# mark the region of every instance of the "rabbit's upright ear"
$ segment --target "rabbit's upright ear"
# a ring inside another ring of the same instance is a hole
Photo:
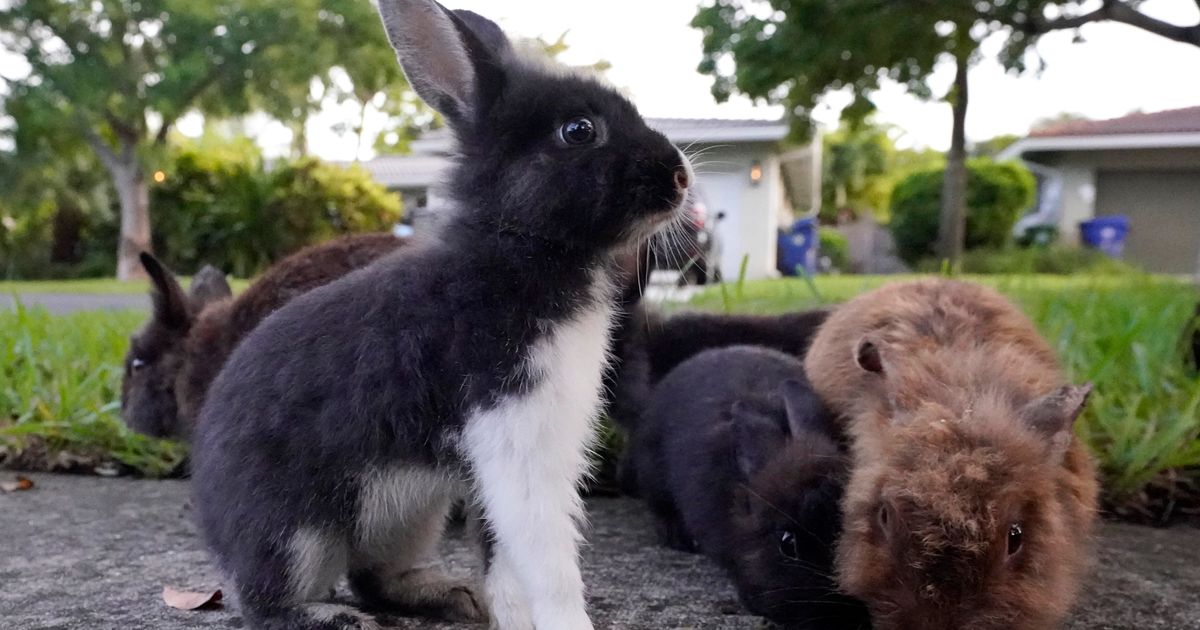
[[[228,297],[232,296],[232,291],[224,273],[210,265],[205,265],[193,278],[189,290],[188,296],[191,308],[197,313],[210,303]]]
[[[497,24],[469,11],[449,11],[433,0],[379,0],[378,6],[388,38],[395,49],[409,83],[425,102],[445,116],[451,125],[460,126],[468,124],[480,109],[494,99],[503,80],[502,56],[509,50],[509,42]]]
[[[144,252],[139,257],[153,284],[151,295],[155,320],[168,328],[178,330],[186,330],[190,324],[190,317],[187,299],[175,276],[169,271],[151,254]]]
[[[783,400],[787,415],[789,431],[793,438],[799,438],[808,433],[819,433],[824,434],[828,432],[827,419],[829,412],[821,400],[812,389],[797,380],[789,379],[781,384],[779,393]]]
[[[1083,385],[1066,385],[1026,405],[1019,413],[1026,424],[1048,440],[1050,456],[1060,459],[1066,452],[1072,439],[1074,423],[1083,411],[1093,388],[1091,382]]]

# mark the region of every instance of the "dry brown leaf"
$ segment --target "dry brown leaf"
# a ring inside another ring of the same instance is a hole
[[[222,592],[218,589],[214,591],[199,592],[179,590],[169,586],[164,586],[162,593],[162,599],[168,606],[181,610],[196,610],[219,605],[222,598]]]
[[[22,476],[18,476],[12,481],[6,481],[0,482],[0,491],[7,493],[23,491],[27,491],[33,489],[34,485],[33,481],[26,477]]]

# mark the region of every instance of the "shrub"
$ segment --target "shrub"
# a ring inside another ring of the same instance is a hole
[[[50,261],[52,234],[53,206],[47,201],[33,208],[19,212],[0,205],[0,278],[9,279],[39,277],[38,270],[47,268]]]
[[[965,247],[969,249],[984,247],[1000,248],[1009,242],[1012,229],[1021,213],[1033,203],[1036,183],[1027,169],[1015,162],[998,162],[985,158],[968,160],[967,213]],[[897,184],[893,192],[891,209],[892,217],[890,225],[900,256],[912,264],[935,254],[940,216],[941,192],[945,168],[915,172]]]
[[[373,181],[361,167],[341,168],[310,157],[283,163],[270,172],[264,171],[261,158],[253,145],[229,143],[225,146],[190,146],[177,149],[165,174],[165,180],[152,188],[152,216],[156,251],[172,268],[188,274],[208,263],[241,278],[253,276],[278,259],[306,245],[340,234],[387,230],[401,217],[401,199]]]
[[[1111,275],[1137,272],[1135,267],[1091,249],[1053,245],[1045,247],[990,249],[982,249],[966,252],[961,262],[960,271],[967,274],[1040,274],[1063,275],[1082,273],[1094,275]],[[937,272],[941,265],[939,260],[931,258],[923,261],[918,267],[921,271]]]
[[[155,252],[172,268],[189,274],[207,263],[239,276],[251,275],[269,263],[275,253],[275,236],[261,214],[264,178],[261,159],[256,148],[231,144],[222,148],[187,146],[174,150],[161,183],[151,185],[151,213]]]
[[[386,230],[400,220],[402,212],[400,198],[373,181],[369,174],[359,166],[344,168],[324,163],[314,158],[303,158],[280,166],[270,174],[264,215],[272,224],[278,239],[275,246],[277,256],[292,252],[307,244],[327,239],[335,235],[357,232],[376,232]]]
[[[849,244],[848,239],[835,229],[828,227],[820,227],[819,232],[819,255],[823,258],[827,258],[830,269],[841,271],[848,271],[850,263]]]

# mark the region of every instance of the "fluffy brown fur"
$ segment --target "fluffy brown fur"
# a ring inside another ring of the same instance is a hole
[[[152,319],[131,341],[123,384],[123,418],[132,428],[155,436],[188,439],[208,388],[239,341],[267,316],[297,296],[361,268],[401,247],[406,241],[387,234],[361,234],[342,237],[305,248],[273,265],[243,293],[237,297],[197,295],[196,279],[191,294],[184,296],[172,276],[156,280],[155,297],[156,307]],[[141,362],[139,368],[132,367],[135,359]]]
[[[877,630],[906,629],[1043,630],[1058,627],[1075,599],[1086,565],[1097,497],[1094,464],[1071,430],[1090,388],[1068,386],[1053,352],[1027,318],[995,291],[967,283],[939,279],[889,285],[840,306],[818,331],[805,363],[815,391],[839,414],[853,443],[854,467],[844,502],[845,530],[838,550],[837,567],[841,588],[869,603]]]

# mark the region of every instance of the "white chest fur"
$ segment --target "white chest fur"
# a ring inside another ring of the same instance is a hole
[[[476,495],[495,540],[494,561],[487,582],[491,610],[500,628],[522,630],[527,628],[573,630],[590,629],[583,596],[583,585],[577,559],[578,525],[584,513],[576,487],[587,468],[601,396],[602,374],[607,363],[613,311],[609,282],[600,279],[593,287],[595,298],[590,305],[566,321],[555,322],[529,351],[525,368],[533,380],[530,389],[509,396],[495,406],[477,411],[467,422],[461,444],[473,471]]]

